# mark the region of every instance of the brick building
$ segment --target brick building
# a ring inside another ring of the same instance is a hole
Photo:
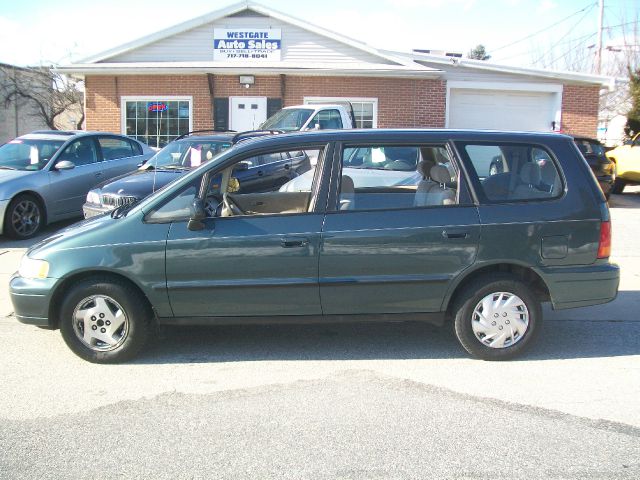
[[[359,127],[404,127],[477,128],[546,131],[556,130],[583,135],[596,136],[599,90],[609,85],[611,78],[590,75],[505,66],[442,55],[383,51],[252,2],[242,2],[96,55],[82,62],[61,67],[62,72],[85,77],[86,83],[86,128],[92,130],[125,133],[155,146],[162,146],[176,136],[188,131],[214,128],[240,130],[256,128],[271,114],[283,106],[317,102],[352,101]]]

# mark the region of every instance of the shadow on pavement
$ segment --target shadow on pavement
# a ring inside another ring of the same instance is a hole
[[[609,208],[640,208],[640,189],[636,188],[632,189],[628,186],[624,193],[620,194],[612,194],[609,200]]]
[[[58,231],[82,220],[82,218],[76,218],[78,219],[67,220],[51,224],[46,227],[36,236],[27,240],[16,240],[9,238],[4,235],[0,235],[0,249],[5,248],[29,248],[44,239],[52,235]]]
[[[399,323],[364,323],[299,325],[188,327],[166,327],[163,338],[135,363],[154,364],[179,363],[210,363],[243,361],[358,360],[417,359],[443,359],[468,358],[467,353],[459,345],[449,324],[441,328],[418,322]],[[534,346],[519,361],[611,357],[640,355],[640,321],[634,321],[633,312],[629,312],[625,318],[588,320],[578,314],[568,319],[547,319]],[[618,302],[640,302],[640,292],[621,292]]]

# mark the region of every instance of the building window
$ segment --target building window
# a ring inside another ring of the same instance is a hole
[[[126,97],[122,99],[123,123],[123,133],[147,144],[152,147],[161,148],[178,136],[189,132],[192,128],[192,100],[188,98],[164,97]]]
[[[338,97],[305,97],[304,102],[306,104],[317,104],[330,103],[345,104],[350,103],[353,107],[356,124],[356,128],[377,128],[377,120],[378,98],[360,98]]]

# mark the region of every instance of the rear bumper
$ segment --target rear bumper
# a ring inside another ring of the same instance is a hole
[[[549,290],[553,307],[555,310],[603,304],[610,302],[616,298],[619,284],[620,274],[618,265],[605,263],[601,265],[562,267],[548,267],[540,268],[540,274],[545,281]]]
[[[86,203],[83,206],[83,214],[85,219],[86,219],[104,214],[113,210],[113,208],[109,207],[105,207],[101,205],[98,205]]]
[[[604,194],[609,194],[613,186],[614,181],[615,181],[613,176],[611,175],[603,175],[601,176],[597,176],[597,180]]]
[[[26,279],[16,274],[9,281],[9,288],[11,300],[13,305],[16,319],[22,323],[44,327],[52,327],[49,317],[49,310],[52,293],[58,280],[54,278],[38,279]]]

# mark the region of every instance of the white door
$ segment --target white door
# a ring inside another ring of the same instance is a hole
[[[258,129],[261,124],[267,119],[267,97],[230,97],[230,128],[239,132]]]
[[[552,122],[556,119],[557,100],[556,93],[542,92],[505,91],[478,89],[461,89],[451,88],[450,93],[449,117],[448,128],[457,128],[530,131],[552,131]]]

